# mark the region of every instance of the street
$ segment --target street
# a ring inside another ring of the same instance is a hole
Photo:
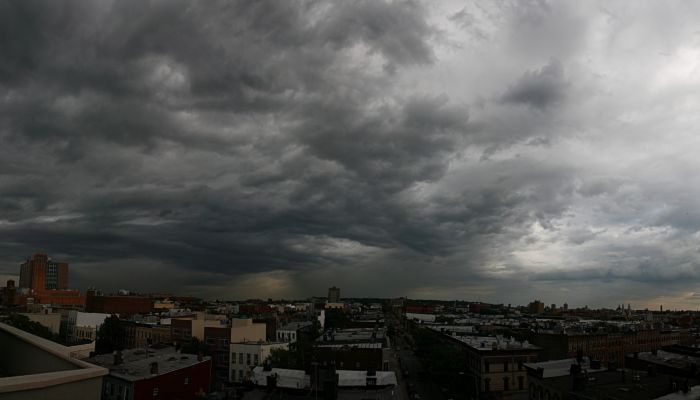
[[[411,347],[411,343],[407,341],[404,335],[408,335],[394,315],[387,313],[385,317],[385,323],[393,325],[397,333],[392,344],[392,350],[396,360],[395,364],[390,362],[390,368],[395,371],[400,389],[399,393],[404,400],[422,399],[439,400],[446,400],[438,385],[431,381],[427,372],[423,368],[419,360]],[[404,334],[398,334],[399,331]]]

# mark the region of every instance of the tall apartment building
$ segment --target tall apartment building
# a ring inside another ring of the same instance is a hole
[[[538,300],[534,300],[533,302],[529,303],[528,308],[529,313],[534,314],[542,314],[544,311],[544,304],[542,301]]]
[[[32,289],[35,291],[39,291],[55,289],[62,290],[68,289],[68,263],[53,261],[44,253],[35,253],[33,257],[20,265],[20,276],[19,287]]]
[[[340,301],[340,289],[334,286],[328,289],[328,302],[331,303],[339,303]]]

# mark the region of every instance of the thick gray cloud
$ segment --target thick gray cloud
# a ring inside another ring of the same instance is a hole
[[[506,103],[524,104],[541,109],[546,108],[564,100],[567,84],[562,65],[557,59],[551,59],[548,64],[536,71],[528,71],[512,86],[502,95],[502,101]]]
[[[535,296],[549,302],[592,305],[624,302],[694,304],[699,274],[697,199],[696,110],[700,70],[693,12],[679,2],[672,7],[647,4],[616,10],[624,5],[508,2],[458,4],[411,1],[249,1],[196,3],[175,1],[74,1],[58,4],[36,1],[2,1],[0,11],[0,274],[17,274],[19,261],[40,250],[71,263],[75,286],[171,291],[223,298],[301,296],[323,293],[324,287],[340,284],[347,295],[459,298],[522,304]]]

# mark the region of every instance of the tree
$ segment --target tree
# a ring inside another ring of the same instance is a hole
[[[126,330],[123,322],[119,318],[119,317],[113,314],[105,320],[98,330],[95,351],[96,354],[108,354],[118,350],[120,351],[124,349]]]
[[[345,328],[349,324],[350,320],[346,313],[339,309],[330,309],[326,310],[325,317],[325,329],[341,329]]]
[[[298,352],[296,351],[279,348],[275,349],[272,349],[270,354],[266,360],[273,368],[296,369],[303,369],[303,365],[300,357]]]
[[[37,336],[60,343],[60,337],[52,332],[50,329],[39,323],[30,320],[27,316],[18,314],[11,314],[4,322],[16,328]]]

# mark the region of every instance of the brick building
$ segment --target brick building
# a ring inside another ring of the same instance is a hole
[[[133,322],[127,321],[125,323],[125,344],[126,348],[144,348],[149,345],[168,344],[173,343],[170,326],[160,325],[141,324]]]
[[[117,355],[110,354],[100,355],[84,360],[109,369],[109,375],[104,377],[102,388],[102,400],[128,399],[141,400],[173,399],[190,400],[209,392],[211,373],[211,358],[176,352],[174,348],[169,348],[149,350],[148,355],[144,349],[127,350]]]
[[[146,297],[130,295],[100,295],[93,289],[89,289],[86,294],[85,305],[85,311],[95,313],[119,314],[122,317],[127,317],[136,314],[149,314],[153,309],[153,303],[152,299]]]
[[[60,290],[64,289],[68,289],[68,263],[53,261],[44,253],[35,253],[32,258],[25,261],[20,267],[20,276],[19,287],[31,289],[37,291],[56,289]]]
[[[85,298],[76,290],[68,290],[68,264],[64,262],[59,262],[51,260],[46,253],[37,253],[20,265],[20,273],[19,288],[30,290],[26,295],[20,296],[14,299],[15,304],[25,305],[30,301],[36,304],[48,304],[64,306],[72,306],[83,307],[85,304]]]
[[[621,367],[625,367],[625,355],[629,353],[653,351],[665,346],[685,343],[688,336],[687,331],[673,331],[644,330],[614,333],[536,333],[531,336],[531,343],[543,348],[541,355],[541,360],[555,360],[576,357],[580,348],[583,355],[605,363],[610,362],[615,362]]]

